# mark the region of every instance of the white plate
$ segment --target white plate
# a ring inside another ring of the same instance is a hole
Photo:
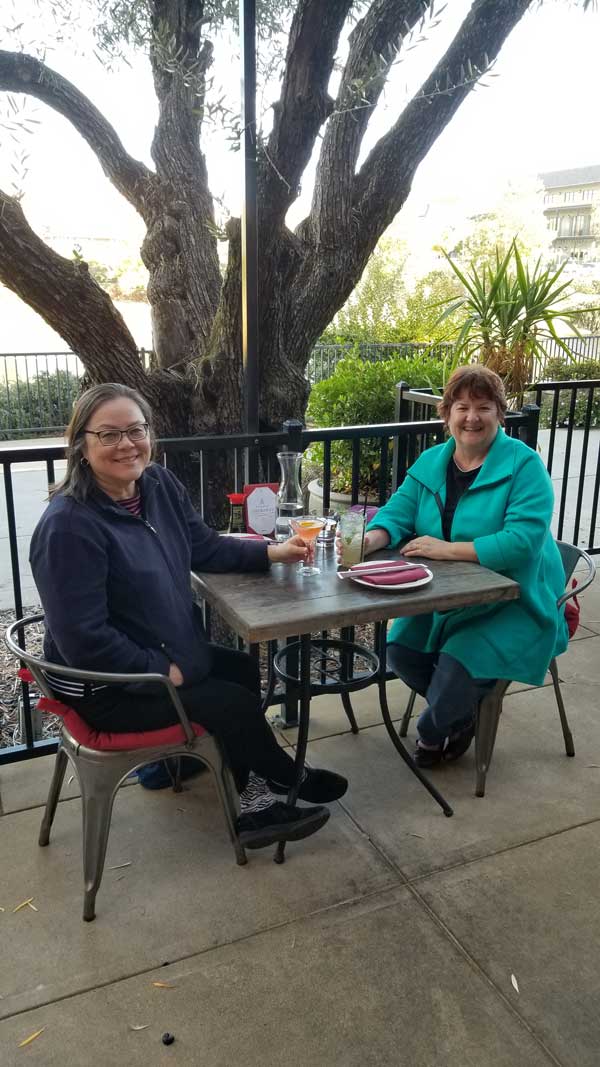
[[[431,582],[433,578],[433,573],[427,568],[425,568],[428,572],[426,577],[418,579],[414,581],[397,584],[375,585],[368,581],[357,576],[351,575],[354,582],[372,590],[383,591],[400,592],[411,590],[427,584]]]

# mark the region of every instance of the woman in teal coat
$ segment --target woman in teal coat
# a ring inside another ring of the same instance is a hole
[[[403,551],[407,557],[476,562],[514,579],[520,586],[520,600],[394,620],[389,637],[388,654],[391,669],[427,699],[427,706],[418,721],[417,763],[424,768],[462,756],[472,741],[477,703],[498,677],[536,685],[542,683],[551,658],[565,650],[569,638],[563,612],[555,606],[565,587],[564,569],[550,527],[553,509],[553,487],[539,455],[522,442],[506,435],[503,429],[506,400],[501,378],[483,366],[460,367],[449,379],[439,409],[450,434],[447,443],[427,449],[410,468],[402,485],[370,523],[365,540],[366,553],[405,543]]]

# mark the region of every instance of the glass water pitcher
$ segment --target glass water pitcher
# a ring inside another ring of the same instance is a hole
[[[275,536],[277,540],[284,540],[293,534],[290,524],[290,518],[302,515],[304,511],[302,490],[300,482],[300,470],[303,454],[299,452],[277,452],[277,456],[281,469],[281,479],[277,495],[277,515]]]

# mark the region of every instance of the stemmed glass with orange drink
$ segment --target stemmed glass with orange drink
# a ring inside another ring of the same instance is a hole
[[[317,537],[325,525],[325,519],[309,514],[290,518],[290,524],[295,534],[301,537],[305,545],[312,549],[311,555],[314,555],[314,544]],[[307,564],[301,563],[299,569],[299,574],[306,576],[312,575],[320,573],[320,569],[313,564]]]

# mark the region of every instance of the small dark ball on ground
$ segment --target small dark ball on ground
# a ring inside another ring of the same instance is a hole
[[[166,1031],[162,1036],[162,1043],[165,1045],[170,1045],[174,1043],[175,1039],[174,1035]]]

